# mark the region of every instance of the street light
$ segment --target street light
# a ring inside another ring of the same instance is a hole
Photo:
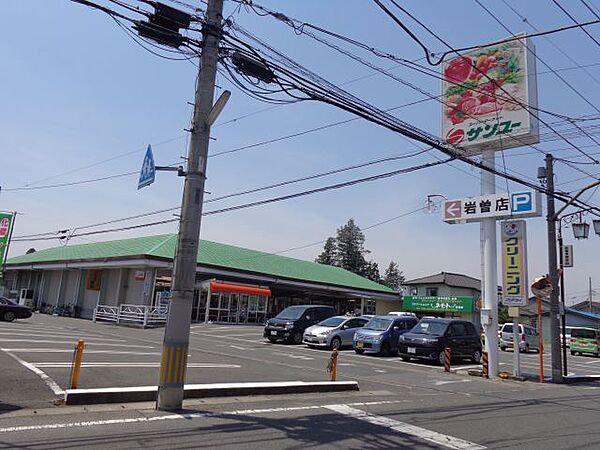
[[[600,236],[600,219],[596,219],[592,221],[595,233],[598,236]]]
[[[579,240],[580,239],[587,239],[589,235],[589,224],[585,222],[582,222],[578,223],[572,223],[572,226],[574,237]]]

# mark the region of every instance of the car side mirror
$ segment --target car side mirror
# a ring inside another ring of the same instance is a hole
[[[312,319],[311,318],[311,316],[307,315],[306,318],[308,320]]]
[[[340,328],[343,330],[345,330],[349,328],[349,326],[345,324],[346,325],[344,325]]]
[[[399,331],[400,329],[400,327],[398,326],[394,326],[393,329],[395,331]]]

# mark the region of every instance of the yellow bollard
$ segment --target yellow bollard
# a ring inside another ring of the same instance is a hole
[[[83,339],[79,339],[76,345],[74,353],[72,366],[71,370],[70,381],[70,389],[77,389],[79,381],[80,372],[83,355],[84,343]]]
[[[327,368],[327,371],[330,373],[331,381],[336,381],[337,371],[337,362],[338,352],[335,348],[332,352]]]

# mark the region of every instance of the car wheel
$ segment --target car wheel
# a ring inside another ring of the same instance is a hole
[[[292,343],[295,344],[300,344],[302,341],[302,333],[298,332],[295,332],[292,336]]]
[[[576,352],[572,351],[570,351],[571,356],[575,356],[576,354]]]
[[[445,353],[446,352],[442,351],[440,352],[439,352],[436,359],[437,359],[438,364],[443,366],[445,362]]]
[[[500,346],[500,350],[504,352],[506,351],[506,347],[502,346]]]
[[[342,345],[341,343],[341,339],[338,337],[334,337],[331,342],[331,349],[339,350],[340,349]]]
[[[355,352],[358,354],[363,354],[364,352],[364,350],[359,349],[355,349]]]
[[[6,311],[3,316],[3,320],[9,322],[10,322],[14,321],[16,317],[14,313],[10,311]]]
[[[380,354],[382,356],[388,356],[390,353],[390,346],[388,343],[384,343],[381,347]]]
[[[481,361],[481,357],[482,355],[480,350],[478,349],[476,349],[473,354],[471,359],[474,363],[479,364]]]
[[[529,353],[530,350],[529,345],[530,344],[526,344],[525,346],[524,353]]]

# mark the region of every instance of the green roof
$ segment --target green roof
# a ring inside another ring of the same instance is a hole
[[[208,265],[293,279],[394,294],[394,290],[341,268],[316,263],[205,240],[200,240],[197,262],[202,265]],[[64,246],[46,249],[8,259],[7,265],[32,264],[65,261],[144,256],[160,258],[173,259],[177,236],[173,234],[168,234],[85,244]]]

